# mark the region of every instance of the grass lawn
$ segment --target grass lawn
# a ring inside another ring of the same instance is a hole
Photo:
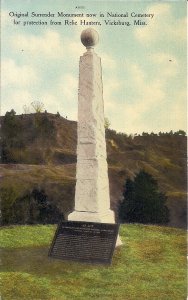
[[[15,226],[3,227],[1,230],[2,262],[1,274],[2,284],[2,300],[38,300],[72,300],[76,299],[81,300],[112,300],[182,300],[186,300],[186,233],[184,230],[155,226],[135,225],[121,225],[120,235],[124,245],[115,250],[113,261],[111,266],[96,265],[90,265],[72,262],[67,262],[50,258],[47,255],[56,227],[52,225],[22,226]]]

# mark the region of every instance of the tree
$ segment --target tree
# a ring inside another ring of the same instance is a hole
[[[179,135],[186,136],[186,132],[182,130],[178,130],[178,131],[173,134],[175,135]]]
[[[41,223],[45,224],[50,223],[57,223],[60,218],[62,219],[63,215],[60,211],[55,205],[50,202],[47,195],[43,189],[39,190],[40,189],[33,189],[32,193],[31,194],[31,199],[30,204],[31,202],[30,209],[30,222],[33,223]]]
[[[23,105],[23,108],[24,114],[30,114],[30,107],[26,105]]]
[[[166,205],[165,205],[167,198],[164,194],[159,191],[158,185],[156,180],[148,173],[142,170],[136,175],[135,180],[127,179],[124,190],[123,195],[123,200],[120,205],[119,210],[119,217],[122,222],[135,222],[147,224],[161,224],[159,223],[166,224],[169,220],[169,211]]]
[[[22,123],[19,118],[16,117],[16,113],[13,109],[9,112],[6,112],[5,116],[2,123],[2,132],[1,130],[2,136],[2,144],[3,148],[17,147],[19,148],[23,146],[23,138],[22,136],[23,132],[23,128]]]
[[[134,209],[135,203],[134,202],[135,197],[134,192],[134,182],[130,179],[128,178],[126,182],[123,194],[123,200],[120,205],[119,210],[119,219],[123,221],[127,219],[127,214],[128,212],[132,212],[133,215],[134,213]],[[126,199],[129,199],[129,201],[126,201]]]
[[[149,136],[149,133],[145,132],[142,132],[142,136]]]
[[[49,116],[46,114],[41,114],[37,115],[36,116],[35,121],[35,125],[36,135],[40,136],[41,137],[45,140],[49,142],[51,142],[51,140],[55,138],[55,126],[53,120],[50,120]],[[48,138],[47,140],[45,139]]]
[[[111,125],[109,120],[106,116],[104,119],[104,125],[105,129],[108,129],[110,126]]]
[[[33,110],[37,113],[40,113],[44,111],[44,104],[42,102],[38,101],[35,101],[31,103],[31,106],[35,109]]]

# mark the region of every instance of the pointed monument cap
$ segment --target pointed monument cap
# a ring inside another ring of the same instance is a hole
[[[99,36],[97,31],[91,28],[90,28],[83,30],[81,34],[81,41],[82,43],[87,49],[92,48],[97,44],[99,40]]]

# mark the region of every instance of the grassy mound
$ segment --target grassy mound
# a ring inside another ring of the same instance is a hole
[[[2,299],[9,300],[30,300],[44,300],[88,300],[93,299],[109,300],[113,299],[124,300],[169,300],[182,300],[186,298],[186,234],[184,230],[163,227],[138,225],[121,225],[120,234],[123,242],[123,246],[115,250],[113,261],[111,266],[96,265],[90,265],[51,259],[47,256],[49,247],[55,231],[56,227],[52,225],[44,226],[15,226],[5,227],[1,229],[2,258],[3,262],[1,277],[3,282],[2,289]]]

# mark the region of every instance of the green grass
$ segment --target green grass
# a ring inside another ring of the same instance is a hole
[[[112,266],[94,265],[89,265],[52,259],[47,256],[49,247],[55,231],[56,226],[51,225],[45,226],[16,226],[4,227],[1,231],[2,259],[3,263],[1,276],[2,280],[2,300],[28,300],[30,299],[35,300],[39,299],[44,300],[93,300],[97,299],[104,300],[180,300],[186,300],[186,233],[182,230],[164,227],[136,225],[121,225],[120,234],[124,245],[116,249],[113,258]]]

